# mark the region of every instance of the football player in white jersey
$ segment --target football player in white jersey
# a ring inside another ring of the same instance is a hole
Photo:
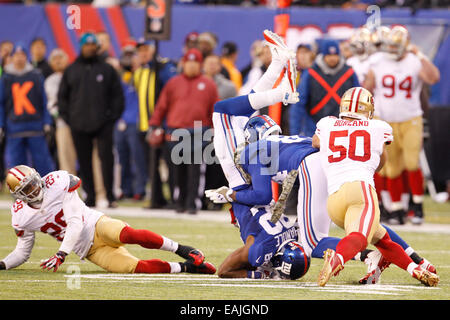
[[[35,233],[39,231],[48,234],[62,243],[55,255],[45,260],[40,264],[43,269],[56,271],[65,260],[66,256],[72,252],[78,255],[81,259],[85,258],[93,263],[110,272],[125,273],[175,273],[182,272],[215,274],[215,267],[211,264],[204,261],[204,256],[202,252],[189,246],[182,245],[170,239],[145,229],[134,229],[121,220],[111,218],[86,206],[79,196],[77,190],[81,184],[81,180],[65,171],[54,171],[42,178],[34,169],[24,165],[20,165],[10,169],[7,174],[6,180],[12,196],[16,199],[11,209],[12,219],[12,226],[16,233],[18,240],[15,250],[0,262],[0,270],[15,268],[27,261],[34,245]],[[187,260],[184,262],[168,262],[157,259],[141,260],[133,256],[124,248],[124,244],[138,244],[144,248],[171,251]]]
[[[387,177],[387,188],[390,194],[392,202],[391,211],[391,218],[397,219],[403,225],[405,213],[401,199],[401,195],[404,190],[402,172],[406,170],[410,189],[412,194],[413,206],[415,213],[414,223],[420,224],[423,219],[423,210],[422,205],[424,192],[423,187],[423,176],[419,166],[419,155],[422,148],[423,136],[423,129],[422,112],[420,97],[423,83],[431,85],[439,81],[440,75],[438,68],[415,46],[409,43],[409,35],[407,29],[401,26],[394,26],[388,34],[385,46],[385,52],[378,53],[370,58],[370,68],[365,79],[363,86],[374,94],[375,104],[375,117],[388,122],[393,129],[394,141],[388,150],[388,158],[385,169],[385,173]]]
[[[369,69],[368,59],[370,54],[371,40],[371,33],[368,28],[362,27],[357,29],[354,35],[353,34],[349,41],[350,49],[353,55],[347,59],[346,63],[353,68],[358,78],[359,83],[363,83],[366,75]]]
[[[346,90],[341,100],[339,118],[331,117],[325,117],[318,122],[316,132],[313,138],[313,146],[320,148],[320,156],[322,165],[328,181],[328,197],[327,204],[328,214],[334,223],[345,230],[346,236],[339,241],[335,250],[327,249],[324,255],[324,263],[319,275],[318,284],[323,287],[332,276],[336,276],[344,267],[345,263],[367,247],[369,243],[373,244],[387,260],[408,271],[412,276],[428,286],[436,286],[439,280],[438,276],[422,268],[412,260],[398,244],[392,241],[385,229],[380,223],[378,203],[373,180],[374,173],[382,167],[385,161],[385,145],[391,143],[393,139],[391,127],[384,121],[372,119],[374,108],[373,96],[369,91],[361,87],[357,87]]]

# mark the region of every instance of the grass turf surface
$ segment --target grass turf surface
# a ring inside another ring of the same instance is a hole
[[[323,288],[317,286],[316,281],[322,263],[321,259],[311,259],[311,266],[308,272],[303,278],[296,281],[233,279],[220,279],[215,275],[170,274],[144,275],[111,274],[87,261],[82,263],[76,255],[71,254],[56,273],[41,270],[39,266],[40,260],[51,256],[59,249],[59,243],[47,235],[37,234],[34,248],[29,261],[14,270],[0,271],[0,300],[18,299],[23,300],[46,299],[78,300],[221,300],[369,300],[450,300],[450,234],[443,232],[419,232],[416,227],[414,232],[399,229],[398,233],[422,256],[426,258],[436,266],[440,277],[440,282],[437,288],[427,288],[411,277],[404,271],[392,265],[383,273],[381,284],[373,286],[360,286],[357,280],[365,274],[367,268],[362,262],[349,261],[339,276],[333,279]],[[242,245],[236,228],[224,221],[212,221],[192,218],[186,215],[180,215],[178,219],[155,217],[121,217],[118,207],[117,216],[136,228],[146,228],[184,244],[195,246],[204,252],[208,260],[218,267],[228,254]],[[10,225],[10,215],[8,210],[0,210],[0,233],[2,237],[0,248],[0,259],[4,257],[16,247],[16,237]],[[426,221],[448,223],[450,214],[450,204],[439,205],[428,201],[425,206],[426,210]],[[127,249],[136,256],[143,259],[157,258],[168,261],[181,261],[179,257],[172,253],[127,245]],[[337,228],[331,228],[330,236],[342,237],[344,232]],[[141,208],[136,208],[136,212],[142,212]]]

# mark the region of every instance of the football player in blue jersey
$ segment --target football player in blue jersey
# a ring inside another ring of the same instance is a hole
[[[289,72],[285,72],[285,79],[278,88],[271,89],[280,72],[290,68],[286,61],[291,61],[288,51],[281,41],[267,41],[272,53],[272,63],[249,95],[236,97],[218,102],[215,106],[213,117],[215,131],[214,142],[216,152],[230,187],[222,187],[216,190],[207,190],[207,196],[216,203],[232,202],[233,208],[238,204],[268,206],[272,200],[271,181],[283,182],[284,186],[278,202],[269,209],[275,214],[272,220],[266,220],[272,228],[284,209],[283,201],[287,196],[293,183],[299,183],[298,210],[299,240],[308,257],[322,258],[323,252],[329,248],[334,248],[340,239],[328,236],[330,221],[326,208],[327,191],[326,180],[315,149],[311,144],[311,139],[299,136],[280,136],[281,128],[268,116],[250,117],[259,109],[277,102],[290,103],[297,98],[296,92],[289,89]],[[366,251],[356,256],[369,265],[369,273],[359,281],[362,283],[376,283],[382,271],[389,265],[378,251]],[[390,229],[386,227],[391,238],[401,245],[414,261],[431,271],[436,269],[426,260],[417,255],[411,247]]]

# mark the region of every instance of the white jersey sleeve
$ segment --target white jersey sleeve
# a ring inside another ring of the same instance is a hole
[[[11,269],[19,266],[26,262],[29,258],[31,254],[35,239],[35,233],[31,231],[16,230],[16,234],[18,238],[16,247],[11,253],[2,260],[4,262],[6,269]]]
[[[64,198],[63,203],[63,210],[67,225],[67,227],[64,238],[60,247],[59,250],[69,254],[73,249],[77,243],[80,237],[83,227],[83,209],[84,205],[76,192],[67,192]]]

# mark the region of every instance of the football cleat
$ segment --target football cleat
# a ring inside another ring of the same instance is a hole
[[[200,266],[198,265],[202,264],[205,259],[205,257],[203,253],[199,250],[189,246],[179,244],[178,250],[176,252],[179,256],[183,258],[192,262],[195,266]]]
[[[287,47],[282,37],[275,33],[269,30],[264,30],[263,35],[265,40],[265,44],[270,48],[272,55],[272,59],[280,62],[285,65],[289,59],[295,59],[296,57],[294,52]]]
[[[192,261],[188,260],[181,264],[182,266],[182,272],[192,273],[205,274],[215,274],[216,270],[215,266],[212,264],[208,262],[204,262],[198,266],[194,265]]]
[[[439,277],[435,274],[428,271],[418,266],[413,271],[412,276],[423,284],[427,286],[436,287],[439,282]]]
[[[190,251],[188,255],[189,256],[188,260],[192,260],[192,261],[195,266],[199,266],[200,265],[204,262],[205,258],[204,254],[199,250],[198,249],[194,249]]]
[[[367,257],[363,262],[368,265],[368,273],[362,278],[359,281],[360,284],[375,284],[379,282],[382,272],[387,268],[388,268],[391,263],[385,259],[379,251],[375,250],[370,252]]]
[[[324,263],[322,268],[319,274],[318,281],[318,285],[321,286],[325,286],[326,284],[332,276],[337,276],[338,274],[344,267],[341,262],[335,251],[331,249],[327,249],[324,253]]]
[[[423,258],[421,262],[420,261],[419,266],[428,271],[432,273],[437,274],[437,271],[434,265],[432,265],[429,261],[424,258]]]
[[[289,85],[293,93],[297,91],[296,88],[297,71],[297,67],[296,60],[294,59],[290,59],[287,61],[287,65],[286,76],[288,80]]]

